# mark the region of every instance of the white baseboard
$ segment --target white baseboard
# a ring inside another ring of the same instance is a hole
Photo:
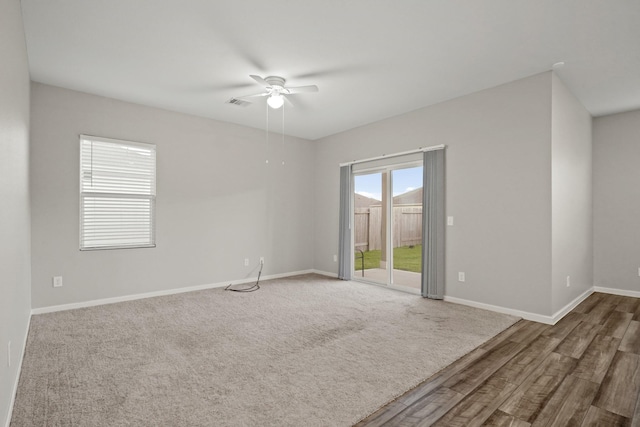
[[[585,299],[594,292],[599,292],[640,298],[640,291],[632,291],[601,287],[594,287],[589,289],[551,316],[544,315],[473,301],[445,295],[444,300],[451,302],[516,316],[529,320],[553,325]],[[257,280],[257,276],[244,279],[178,288],[152,292],[73,303],[32,309],[31,314],[40,314],[88,307],[134,300],[152,297],[169,295],[228,286],[229,284],[234,285],[250,283]],[[260,280],[268,280],[312,273],[334,278],[339,276],[335,273],[313,269],[262,276]]]
[[[553,323],[549,323],[554,325],[566,315],[594,292],[594,288],[590,288],[577,297],[572,301],[562,308],[552,316]]]
[[[200,285],[158,291],[100,299],[67,304],[37,308],[31,309],[31,314],[42,314],[75,309],[95,306],[115,303],[135,300],[153,297],[170,295],[201,290],[224,287],[231,285],[245,284],[257,281],[257,276],[250,278]],[[316,273],[315,269],[298,271],[261,276],[261,281],[312,273]]]
[[[22,371],[22,366],[26,348],[30,326],[31,319],[31,315],[29,315],[24,336],[24,341],[22,344],[17,370],[16,378],[14,382],[11,398],[6,421],[5,426],[10,427],[11,420],[19,383],[20,376]]]
[[[524,319],[544,323],[551,324],[552,319],[551,316],[546,316],[534,313],[488,304],[478,302],[445,295],[444,297],[444,301],[483,309],[500,313],[507,314],[523,318]]]
[[[520,317],[527,320],[553,325],[557,323],[564,316],[590,295],[594,292],[592,287],[572,301],[553,315],[551,316],[544,315],[498,306],[478,302],[444,295],[444,300],[450,302],[469,306]]]
[[[618,289],[613,288],[599,287],[597,287],[597,286],[593,288],[595,292],[605,293],[610,294],[623,296],[627,296],[631,297],[640,298],[640,291],[634,291]]]

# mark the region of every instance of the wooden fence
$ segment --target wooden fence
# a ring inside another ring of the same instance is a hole
[[[392,235],[394,248],[421,244],[422,240],[422,205],[400,205],[393,207],[392,218],[393,216],[393,226]],[[382,245],[382,207],[379,205],[374,205],[364,208],[355,208],[354,217],[354,233],[355,247],[364,251],[381,249]]]

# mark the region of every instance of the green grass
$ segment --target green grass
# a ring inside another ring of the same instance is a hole
[[[416,272],[421,272],[421,252],[422,245],[417,245],[413,247],[406,246],[402,247],[394,248],[394,269]],[[364,252],[364,269],[380,268],[381,250],[373,250],[371,251]],[[356,251],[355,263],[354,265],[356,272],[361,269],[362,262],[360,256],[360,252]]]

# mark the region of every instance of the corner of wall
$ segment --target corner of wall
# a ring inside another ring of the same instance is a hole
[[[553,312],[560,310],[576,298],[593,287],[593,250],[592,119],[590,114],[564,84],[559,76],[553,71],[552,76],[552,126],[551,130],[552,150],[552,269],[551,277],[552,295],[551,303]]]

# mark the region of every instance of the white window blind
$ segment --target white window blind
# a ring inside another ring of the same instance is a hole
[[[80,135],[80,250],[86,250],[143,247],[155,247],[156,151],[155,145]]]

